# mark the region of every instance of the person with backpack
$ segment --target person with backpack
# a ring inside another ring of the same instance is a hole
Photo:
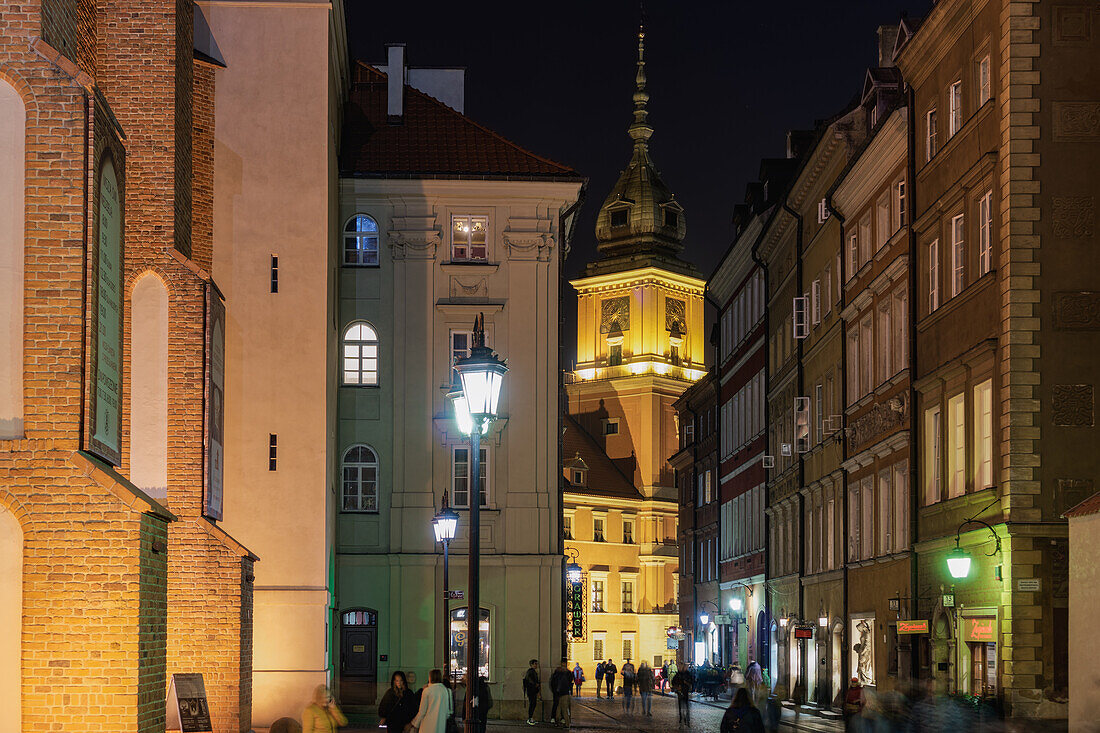
[[[553,699],[551,714],[551,722],[559,722],[559,705],[560,707],[560,723],[569,728],[571,720],[571,694],[573,683],[573,674],[568,670],[567,663],[563,660],[559,666],[550,677],[549,684]]]
[[[651,700],[655,683],[654,670],[643,660],[638,668],[637,679],[637,683],[641,704],[641,713],[646,716],[652,717],[651,708]]]
[[[604,666],[604,678],[608,693],[607,698],[610,699],[614,699],[615,677],[619,670],[612,660],[610,658]]]
[[[542,699],[541,692],[541,683],[539,673],[539,663],[537,659],[531,659],[529,663],[530,665],[523,679],[523,689],[528,701],[528,714],[527,725],[533,725],[537,724],[533,717],[536,704]]]
[[[720,733],[764,733],[764,724],[759,710],[753,706],[748,691],[741,686],[737,691],[730,706],[724,714],[720,728]]]
[[[603,661],[600,661],[596,666],[595,672],[597,687],[597,699],[601,699],[601,690],[604,680],[604,669],[605,665]]]

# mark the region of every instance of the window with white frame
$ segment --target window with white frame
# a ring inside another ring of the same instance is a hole
[[[889,192],[883,192],[879,198],[876,205],[876,250],[884,246],[892,234],[890,210],[890,196]]]
[[[822,382],[818,382],[814,388],[814,416],[816,431],[815,442],[820,443],[824,437],[824,390]]]
[[[942,499],[941,485],[942,465],[942,427],[941,410],[939,404],[926,409],[924,413],[923,436],[924,476],[925,481],[924,500],[925,505],[933,505]]]
[[[886,555],[893,552],[893,523],[892,508],[893,492],[891,482],[891,472],[888,468],[878,472],[878,508],[876,525],[878,530],[878,555]]]
[[[960,80],[953,83],[949,89],[949,123],[948,134],[950,138],[957,133],[961,128],[962,124],[962,82]]]
[[[821,322],[821,282],[818,278],[811,283],[811,321],[815,326]]]
[[[605,533],[605,518],[601,517],[593,517],[593,542],[606,542]]]
[[[858,270],[859,264],[858,234],[853,233],[848,236],[847,256],[847,278],[849,279],[855,275]]]
[[[452,216],[452,222],[451,259],[457,261],[483,261],[488,259],[488,246],[487,241],[488,219],[484,216]]]
[[[469,507],[471,474],[470,455],[469,447],[452,447],[452,472],[451,495],[453,505],[459,507]],[[490,487],[488,465],[488,448],[480,448],[479,471],[480,478],[479,491],[479,506],[487,506]]]
[[[960,214],[953,217],[951,221],[952,253],[952,289],[951,294],[953,298],[963,290],[965,273],[964,216]]]
[[[939,253],[938,248],[939,242],[937,238],[928,244],[928,309],[930,313],[938,309],[940,303],[939,290]]]
[[[378,459],[373,450],[365,445],[354,445],[345,452],[342,462],[342,477],[343,487],[342,509],[346,512],[378,512]]]
[[[966,483],[966,463],[965,459],[966,443],[965,393],[959,393],[949,398],[947,403],[948,417],[948,489],[950,498],[957,497],[965,493]]]
[[[974,433],[974,489],[979,490],[993,485],[993,448],[992,383],[991,379],[987,379],[973,387]]]
[[[593,633],[593,659],[600,661],[606,659],[605,654],[606,632]]]
[[[979,106],[984,105],[991,97],[991,68],[990,57],[987,53],[979,62],[978,69]]]
[[[901,552],[907,550],[909,543],[909,521],[908,462],[904,460],[893,465],[893,499],[892,503],[894,515],[893,548],[894,552]]]
[[[988,191],[979,199],[979,277],[991,271],[992,264],[991,257],[991,250],[992,246],[991,239],[992,222],[991,203],[992,192]]]
[[[351,386],[377,386],[379,373],[379,345],[377,333],[373,327],[365,322],[358,322],[348,325],[343,334],[343,384]]]
[[[594,576],[591,582],[591,611],[595,613],[600,613],[605,611],[605,597],[606,577],[595,578]]]
[[[872,223],[871,216],[869,213],[860,220],[858,229],[859,233],[859,253],[860,267],[871,261],[872,257]]]
[[[634,610],[634,580],[621,580],[621,611],[624,613],[632,613]]]
[[[938,151],[937,142],[937,109],[933,107],[927,111],[925,123],[926,127],[926,138],[925,142],[926,152],[926,160],[931,161]]]
[[[379,266],[379,231],[377,223],[373,218],[365,214],[356,214],[347,221],[344,228],[344,247],[343,264],[347,266]]]
[[[867,559],[874,555],[874,542],[875,538],[874,527],[874,476],[868,476],[860,481],[860,516],[861,530],[860,534],[861,546],[861,559]]]
[[[893,212],[893,230],[897,231],[906,225],[906,200],[905,181],[901,180],[894,183],[893,188],[893,197],[894,201]]]
[[[859,369],[860,373],[860,387],[859,396],[863,397],[871,392],[873,388],[873,313],[867,313],[860,323],[859,347],[860,351]]]
[[[894,373],[892,341],[896,338],[892,321],[892,311],[893,299],[888,296],[878,303],[877,314],[877,322],[878,338],[875,347],[878,363],[878,380],[880,384],[892,377]]]

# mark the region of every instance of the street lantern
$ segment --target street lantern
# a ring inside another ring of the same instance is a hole
[[[735,613],[740,613],[743,607],[743,603],[741,599],[737,597],[733,597],[735,598],[731,598],[729,603],[731,610]]]
[[[456,533],[459,516],[455,511],[448,506],[444,506],[442,510],[434,516],[432,521],[433,529],[435,533],[436,541],[445,543],[454,539]]]
[[[469,406],[462,388],[460,379],[456,379],[447,395],[453,404],[456,423],[462,435],[469,437],[473,430],[474,421],[469,410]],[[481,422],[481,435],[487,434],[490,423],[487,419]]]
[[[971,559],[969,555],[958,546],[947,557],[947,564],[949,572],[954,579],[959,579],[966,578],[969,574]]]
[[[580,554],[573,548],[568,548],[566,552],[570,560],[566,565],[565,575],[568,582],[573,583],[577,583],[581,581],[583,576],[583,569],[576,561]]]
[[[702,625],[705,626],[708,624],[710,616],[705,612],[700,614],[699,618]]]
[[[825,629],[828,625],[828,616],[822,603],[819,612],[818,623],[819,627]]]
[[[492,351],[484,345],[484,328],[483,315],[479,315],[475,322],[473,343],[470,356],[459,360],[454,367],[461,379],[462,389],[468,411],[474,421],[495,419],[498,414],[498,403],[503,377],[509,368]]]

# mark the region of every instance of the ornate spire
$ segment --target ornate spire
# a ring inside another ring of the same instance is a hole
[[[646,80],[644,54],[644,41],[645,35],[644,24],[640,24],[638,34],[638,55],[636,79],[636,89],[633,96],[634,106],[634,121],[629,129],[629,133],[636,145],[645,145],[653,132],[647,121],[647,105],[649,97],[646,87]]]

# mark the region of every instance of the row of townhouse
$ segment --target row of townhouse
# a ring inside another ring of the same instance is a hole
[[[692,544],[680,568],[684,660],[725,664],[759,659],[777,685],[803,690],[810,704],[838,707],[852,678],[870,690],[925,690],[994,699],[1010,717],[1069,717],[1069,544],[1063,513],[1093,493],[1097,468],[1093,383],[1087,365],[1098,352],[1093,211],[1098,182],[1082,173],[1100,155],[1097,104],[1088,100],[1100,73],[1088,7],[947,0],[935,4],[924,19],[878,28],[879,57],[856,102],[809,133],[790,132],[786,159],[766,159],[735,213],[736,239],[708,282],[707,298],[719,310],[715,371],[680,398],[681,422],[703,419],[718,435],[710,452],[699,443],[700,427],[682,431],[680,452],[694,455],[681,469],[681,532]],[[695,413],[706,392],[717,408]]]

